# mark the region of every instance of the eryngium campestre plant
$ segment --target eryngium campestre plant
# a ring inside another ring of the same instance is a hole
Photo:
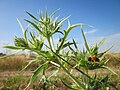
[[[45,89],[50,89],[50,87],[54,86],[55,88],[53,89],[56,89],[57,88],[55,84],[51,82],[51,78],[54,77],[54,80],[57,81],[58,79],[62,81],[64,85],[71,89],[78,90],[78,89],[85,90],[97,90],[102,88],[105,87],[103,84],[94,77],[92,77],[88,74],[88,70],[92,70],[102,68],[107,68],[110,70],[109,68],[104,66],[106,64],[107,60],[104,60],[104,55],[108,50],[102,53],[98,53],[98,51],[99,47],[103,44],[104,40],[104,39],[97,45],[89,48],[82,28],[84,26],[88,26],[90,25],[82,24],[83,23],[79,24],[70,25],[70,22],[68,22],[68,26],[67,29],[62,30],[62,25],[65,20],[69,18],[68,17],[58,20],[58,17],[54,18],[54,16],[58,10],[55,11],[49,15],[47,10],[44,15],[44,13],[40,13],[39,17],[41,17],[38,19],[30,13],[26,11],[26,13],[33,19],[31,20],[23,19],[28,22],[30,26],[25,29],[24,29],[18,19],[18,22],[23,32],[23,38],[15,36],[14,41],[15,46],[5,46],[3,47],[17,50],[29,50],[34,52],[37,54],[33,58],[23,70],[27,68],[32,62],[40,63],[40,66],[34,70],[34,71],[31,77],[28,85],[26,88],[31,84],[33,80],[35,80],[40,73],[42,74],[40,82],[44,83],[42,89],[47,90]],[[79,26],[81,27],[81,31],[83,36],[86,48],[86,51],[80,51],[76,44],[75,40],[71,41],[71,42],[67,40],[67,38],[70,32],[73,28],[77,27]],[[72,84],[67,84],[61,77],[60,79],[58,73],[60,70],[64,70],[67,75],[71,78]],[[45,71],[52,67],[55,67],[55,71],[49,76],[45,73],[49,73]],[[82,74],[82,78],[77,77],[71,72],[73,71],[78,71],[75,73],[80,73]],[[54,35],[55,35],[60,36],[62,36],[57,38],[59,38],[58,42],[55,42]],[[76,49],[75,51],[72,47],[72,45],[74,45]],[[66,48],[69,48],[69,50],[65,52],[64,52]],[[100,87],[98,87],[98,89],[92,87],[97,87],[99,83]],[[81,70],[80,67],[83,67]]]

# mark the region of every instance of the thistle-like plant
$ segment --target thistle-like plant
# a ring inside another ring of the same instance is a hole
[[[38,19],[30,13],[26,11],[26,13],[33,19],[31,20],[23,19],[31,25],[25,29],[22,26],[19,20],[18,21],[19,24],[23,32],[23,38],[15,36],[14,39],[14,46],[5,46],[3,47],[17,50],[29,50],[34,52],[37,54],[33,58],[23,69],[23,70],[27,68],[31,63],[35,62],[40,63],[40,66],[35,70],[34,71],[30,79],[29,83],[27,87],[35,80],[40,73],[42,73],[41,80],[39,81],[43,82],[43,89],[49,89],[51,85],[50,86],[50,82],[54,87],[56,85],[51,82],[51,78],[58,75],[59,70],[64,70],[66,74],[70,77],[73,84],[74,85],[69,85],[60,78],[59,77],[55,80],[60,79],[63,83],[63,84],[69,88],[77,90],[79,89],[88,90],[95,90],[93,89],[88,89],[90,88],[94,85],[94,87],[100,84],[101,86],[101,82],[95,79],[88,74],[88,70],[92,70],[100,68],[107,68],[104,66],[107,61],[103,61],[104,58],[103,57],[104,55],[108,50],[104,52],[99,54],[98,51],[99,47],[103,44],[104,40],[103,40],[97,45],[93,47],[89,48],[84,34],[82,28],[84,26],[88,26],[90,25],[82,24],[78,24],[70,25],[70,23],[68,23],[68,28],[63,30],[62,27],[63,22],[67,19],[68,19],[68,17],[58,20],[58,17],[54,18],[54,15],[57,13],[58,9],[51,14],[49,15],[47,10],[44,15],[44,13],[40,13],[39,17],[41,17]],[[73,28],[77,27],[79,26],[81,27],[81,31],[85,42],[86,50],[87,51],[80,51],[76,44],[75,40],[74,40],[71,42],[67,40],[67,38],[70,32]],[[49,76],[45,73],[47,73],[46,71],[51,67],[55,67],[55,71]],[[81,73],[83,76],[83,78],[78,78],[71,72],[75,70],[78,71],[75,73]],[[59,38],[58,42],[54,42],[54,35],[56,34],[60,34],[61,37]],[[71,49],[65,52],[64,51],[65,48],[68,48]],[[74,45],[76,49],[77,50],[72,49],[72,45]],[[34,29],[33,33],[31,30],[29,31],[30,28]],[[80,67],[84,67],[82,71]],[[72,86],[75,86],[77,87],[72,87]],[[98,84],[95,84],[95,83],[99,83]],[[90,83],[94,83],[94,84],[92,84]]]
[[[103,52],[99,53],[98,50],[103,43],[104,43],[105,39],[105,38],[99,43],[94,46],[89,47],[87,43],[87,41],[82,28],[81,27],[82,36],[83,36],[86,49],[87,50],[83,49],[83,51],[79,51],[77,46],[74,40],[73,40],[75,48],[76,48],[76,51],[74,50],[70,47],[68,47],[72,50],[73,54],[72,58],[78,63],[78,66],[81,66],[87,69],[92,70],[102,68],[108,68],[105,66],[107,62],[109,59],[105,59],[104,56],[106,53],[106,52],[110,50],[112,48],[110,48],[107,50]]]

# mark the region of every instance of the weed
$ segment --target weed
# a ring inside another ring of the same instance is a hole
[[[28,66],[27,64],[23,70],[27,68],[30,64],[34,62],[37,63],[41,63],[34,71],[31,77],[28,85],[25,89],[29,88],[29,87],[34,80],[36,80],[40,73],[42,74],[40,79],[40,83],[42,83],[42,88],[43,90],[47,90],[51,88],[53,86],[55,86],[55,83],[51,82],[52,78],[54,77],[54,80],[58,82],[59,80],[67,87],[71,89],[77,90],[81,89],[82,90],[97,90],[101,89],[105,90],[109,90],[110,87],[108,75],[100,79],[97,78],[97,74],[95,72],[95,74],[91,76],[88,72],[91,70],[96,71],[94,70],[102,69],[100,68],[109,70],[115,74],[116,73],[109,68],[110,67],[105,66],[109,59],[104,58],[105,53],[111,49],[111,48],[101,53],[98,52],[98,50],[103,43],[104,43],[105,39],[103,39],[100,43],[90,47],[89,46],[83,31],[83,26],[87,26],[89,27],[91,25],[83,24],[78,24],[70,25],[70,23],[68,23],[68,28],[64,30],[62,30],[62,25],[64,21],[68,19],[68,17],[58,20],[58,17],[54,18],[54,16],[58,10],[56,10],[56,11],[49,15],[47,10],[44,15],[44,13],[40,13],[39,19],[38,19],[30,13],[26,11],[26,13],[34,20],[30,20],[24,19],[24,20],[29,23],[34,31],[35,32],[29,31],[28,33],[29,27],[25,29],[24,30],[18,19],[18,22],[23,32],[24,37],[19,37],[15,36],[14,39],[14,46],[5,46],[5,48],[8,48],[16,50],[29,50],[36,53],[37,55],[33,57],[33,60],[29,61]],[[78,27],[79,25],[84,41],[85,47],[86,49],[82,51],[78,48],[76,43],[74,39],[71,42],[67,40],[67,38],[70,32],[73,28]],[[61,70],[65,70],[64,71],[70,79],[71,83],[68,83],[61,78],[59,78],[59,74],[57,73]],[[49,68],[50,63],[52,68],[52,66],[56,67],[53,73],[49,76],[47,76],[47,71]],[[53,36],[57,34],[61,34],[60,35],[59,41],[55,43],[54,40],[55,40]],[[74,70],[77,74],[81,74],[81,77],[76,77],[73,73]],[[63,50],[67,48],[69,48],[69,50],[65,52]],[[74,49],[72,48],[72,44],[76,48]],[[55,77],[56,75],[57,77],[56,79]],[[74,64],[70,63],[73,62]],[[45,43],[47,42],[48,44]]]

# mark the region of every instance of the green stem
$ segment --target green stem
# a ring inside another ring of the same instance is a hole
[[[44,79],[43,86],[43,90],[47,90],[46,87],[46,78],[45,71],[45,67],[43,70],[43,75],[45,78]]]
[[[89,88],[89,78],[84,75],[84,79],[86,84],[86,90],[90,89]],[[85,68],[85,72],[88,76],[88,70],[89,69]]]
[[[60,64],[62,63],[58,60],[58,62],[59,64],[62,68],[71,78],[77,85],[78,87],[82,87],[84,89],[86,88],[78,81],[79,80],[75,78],[63,65],[64,64]]]
[[[56,53],[52,50],[45,44],[44,45],[48,48],[57,56],[62,60],[72,67],[74,67],[74,66],[65,60],[63,59],[65,58],[63,58]],[[95,80],[92,78],[81,70],[76,67],[75,68],[75,69],[90,79]]]
[[[55,46],[54,41],[52,36],[51,35],[51,39],[53,50],[55,50]]]
[[[50,40],[50,37],[47,38],[51,51],[52,50],[53,50]]]

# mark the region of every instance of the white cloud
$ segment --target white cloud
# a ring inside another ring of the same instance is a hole
[[[83,32],[85,33],[83,34],[92,34],[96,32],[98,30],[94,29],[92,30]]]
[[[108,35],[105,45],[106,43],[106,47],[110,46],[114,46],[113,47],[111,50],[111,52],[120,52],[120,33],[115,33],[117,34],[113,34],[109,36]]]
[[[115,33],[117,34],[113,34],[109,36],[108,37],[114,38],[112,37],[116,38],[120,38],[120,33]]]
[[[101,46],[100,51],[103,51],[111,47],[112,46],[114,47],[108,52],[116,52],[114,53],[120,52],[120,33],[115,33],[117,34],[114,34],[107,36],[95,37],[91,40],[92,39],[88,40],[89,45],[95,45],[95,43],[99,43],[103,38],[106,38],[105,43]]]
[[[103,39],[106,38],[105,42],[104,43],[100,48],[99,51],[102,52],[110,48],[111,47],[113,48],[108,52],[110,52],[115,53],[120,52],[120,33],[115,33],[117,34],[114,34],[107,36],[93,37],[95,36],[87,38],[86,36],[86,38],[89,45],[89,46],[93,45],[97,45],[95,44],[98,43]],[[84,46],[85,48],[84,43],[83,41],[79,42],[81,41],[77,38],[75,38],[76,42],[80,43],[79,44],[79,49],[82,50],[83,48]],[[113,46],[114,47],[112,47],[112,46]]]

